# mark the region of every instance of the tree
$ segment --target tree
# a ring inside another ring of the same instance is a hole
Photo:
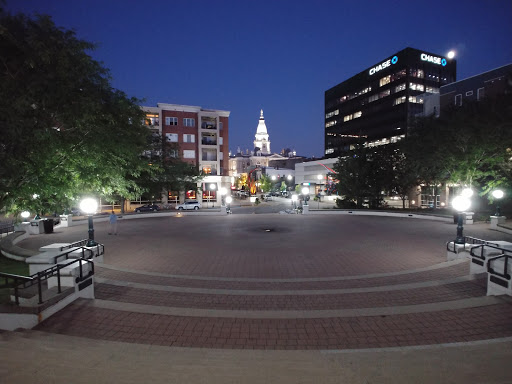
[[[266,175],[262,175],[260,179],[259,180],[261,190],[265,193],[271,192],[273,184],[271,179],[270,177]]]
[[[87,54],[95,48],[93,44],[77,38],[74,32],[57,27],[48,15],[30,18],[22,14],[10,15],[0,8],[0,164],[0,208],[13,212],[24,210],[53,212],[69,206],[74,199],[85,193],[116,194],[129,197],[140,192],[144,188],[136,182],[142,174],[154,172],[141,155],[144,149],[149,132],[142,123],[144,115],[134,98],[129,98],[122,92],[111,87],[109,71]]]

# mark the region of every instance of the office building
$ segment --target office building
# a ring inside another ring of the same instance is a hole
[[[440,86],[456,81],[456,61],[439,55],[411,48],[406,48],[380,61],[349,79],[333,87],[325,92],[325,157],[339,157],[359,143],[369,146],[376,146],[396,142],[406,137],[411,118],[424,110],[422,93],[432,94],[439,93]]]

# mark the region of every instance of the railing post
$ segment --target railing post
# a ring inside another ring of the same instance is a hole
[[[19,297],[18,286],[18,282],[16,278],[14,280],[14,287],[15,301],[16,305],[19,305]]]
[[[83,279],[83,274],[82,263],[82,259],[80,259],[79,262],[80,279],[81,282]]]
[[[41,277],[41,272],[37,272],[38,284],[38,290],[39,300],[39,304],[41,304],[43,303],[42,294]]]
[[[57,273],[58,289],[58,293],[61,293],[61,284],[60,265],[57,265]]]

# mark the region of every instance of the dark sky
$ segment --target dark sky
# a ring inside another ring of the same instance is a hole
[[[259,0],[208,1],[192,0],[7,0],[7,8],[12,11],[50,14],[57,25],[76,30],[78,37],[100,44],[93,56],[111,70],[114,86],[132,96],[146,100],[143,105],[156,106],[157,102],[192,105],[231,111],[229,141],[231,150],[252,148],[261,107],[264,111],[273,153],[291,147],[300,155],[321,157],[323,153],[324,94],[326,90],[408,46],[443,55],[453,48],[457,54],[459,80],[512,62],[512,0],[349,1]]]

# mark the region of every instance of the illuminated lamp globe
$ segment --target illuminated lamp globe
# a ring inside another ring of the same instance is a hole
[[[305,195],[309,194],[309,192],[310,192],[308,187],[304,187],[303,189],[302,187],[302,194]]]
[[[21,212],[21,217],[26,221],[29,216],[30,216],[30,212],[26,211],[22,211],[24,212]]]
[[[317,178],[319,180],[323,179],[323,175],[318,175]]]
[[[288,180],[292,180],[292,176],[290,175],[288,175],[287,178]]]
[[[271,179],[275,181],[276,180],[276,176],[274,174],[273,176],[272,174]]]
[[[226,198],[226,202],[227,204],[231,204],[232,202],[232,198],[231,196],[227,196]]]
[[[461,212],[467,211],[471,205],[471,202],[469,198],[464,196],[458,196],[453,199],[452,204],[453,208],[458,211]]]
[[[215,184],[211,184],[210,186],[210,190],[215,190],[216,189],[216,185]]]
[[[297,201],[298,197],[296,194],[293,194],[291,197],[292,201]]]
[[[469,188],[466,188],[462,190],[461,195],[468,198],[472,197],[474,192],[473,191],[473,190]]]
[[[493,197],[497,199],[499,199],[503,198],[504,194],[505,193],[501,190],[494,190],[492,193]]]
[[[81,201],[80,205],[80,209],[84,212],[88,214],[92,214],[95,213],[98,207],[98,204],[96,200],[92,198],[86,198]]]
[[[449,51],[447,54],[447,58],[449,59],[453,59],[455,56],[455,51],[451,50],[453,51]]]

